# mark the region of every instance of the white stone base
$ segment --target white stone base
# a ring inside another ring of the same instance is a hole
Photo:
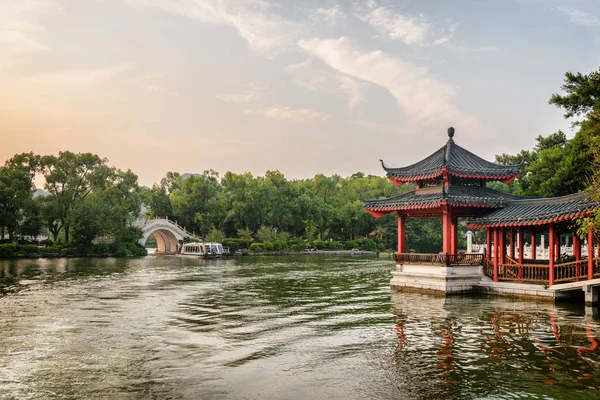
[[[441,294],[455,294],[473,292],[478,291],[478,285],[483,275],[481,266],[462,266],[452,267],[421,265],[397,264],[396,271],[392,271],[392,278],[390,283],[392,291],[403,291],[438,292]]]
[[[553,301],[561,296],[557,296],[558,292],[549,289],[547,286],[535,284],[516,283],[508,282],[495,282],[486,277],[487,279],[480,281],[479,286],[481,293],[487,293],[515,297],[519,297],[536,298],[544,300]]]
[[[585,294],[585,305],[596,305],[600,303],[600,279],[576,282],[557,284],[549,287],[542,284],[530,284],[515,282],[495,282],[483,274],[482,266],[458,266],[450,267],[426,265],[397,264],[390,283],[391,291],[411,291],[433,293],[443,295],[477,292],[513,297],[534,298],[547,301],[551,301],[569,299],[577,296],[582,297],[582,290]]]

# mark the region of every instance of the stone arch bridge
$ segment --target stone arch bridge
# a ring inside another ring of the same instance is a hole
[[[200,239],[193,234],[189,232],[183,227],[172,221],[167,218],[156,218],[152,219],[142,220],[134,224],[142,229],[142,237],[139,241],[140,245],[145,246],[148,239],[151,235],[154,237],[157,243],[157,249],[156,253],[169,254],[173,254],[177,252],[177,246],[179,241],[185,238],[191,238],[200,241]]]

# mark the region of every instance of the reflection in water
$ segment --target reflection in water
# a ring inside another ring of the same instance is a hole
[[[522,396],[529,398],[600,398],[600,354],[598,350],[599,325],[597,321],[585,316],[582,310],[571,310],[540,303],[483,298],[438,298],[413,294],[393,294],[392,299],[397,317],[396,324],[397,343],[395,348],[397,367],[405,369],[419,362],[423,376],[427,376],[431,385],[431,392],[450,398],[475,398],[488,396],[494,398],[511,398]]]
[[[150,257],[138,259],[73,259],[0,261],[0,398],[31,399],[66,398],[171,399],[255,399],[379,399],[568,398],[600,398],[599,322],[584,314],[583,307],[571,309],[540,303],[481,297],[442,297],[404,293],[389,295],[389,261],[369,258],[306,258],[245,258],[233,260],[209,260],[173,257]]]

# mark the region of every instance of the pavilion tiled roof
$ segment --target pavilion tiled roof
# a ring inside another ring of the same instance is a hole
[[[523,226],[540,225],[572,219],[576,217],[588,214],[591,210],[599,208],[599,204],[591,200],[588,193],[584,192],[566,196],[550,198],[524,198],[508,201],[504,208],[490,212],[484,216],[472,219],[468,222],[469,228],[476,229],[491,227],[514,226]]]
[[[523,163],[516,165],[501,165],[490,162],[478,156],[458,145],[453,141],[454,130],[450,128],[449,133],[450,138],[444,146],[426,158],[416,163],[406,167],[396,168],[389,168],[381,161],[383,167],[387,173],[388,178],[397,182],[407,182],[431,179],[441,176],[445,168],[449,175],[462,178],[485,179],[485,180],[504,181],[510,180],[518,175]]]
[[[510,201],[520,197],[483,187],[479,186],[451,186],[446,189],[441,186],[436,187],[419,189],[397,196],[385,199],[377,200],[364,200],[365,205],[365,209],[382,213],[405,210],[413,210],[435,208],[439,206],[443,203],[456,206],[479,207],[497,208],[502,207]]]

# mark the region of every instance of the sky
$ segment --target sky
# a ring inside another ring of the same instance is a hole
[[[448,126],[456,127],[455,142],[485,158],[532,148],[538,135],[547,135],[561,129],[573,137],[574,131],[559,109],[547,104],[551,94],[559,92],[566,71],[589,73],[600,66],[600,0],[415,1],[407,0],[321,1],[219,0],[0,0],[0,162],[18,153],[56,154],[63,150],[97,153],[119,168],[134,170],[142,185],[151,186],[169,171],[200,172],[210,169],[262,175],[268,170],[280,170],[290,179],[303,179],[319,173],[347,176],[358,171],[383,176],[379,158],[393,168],[413,164],[445,144]]]

